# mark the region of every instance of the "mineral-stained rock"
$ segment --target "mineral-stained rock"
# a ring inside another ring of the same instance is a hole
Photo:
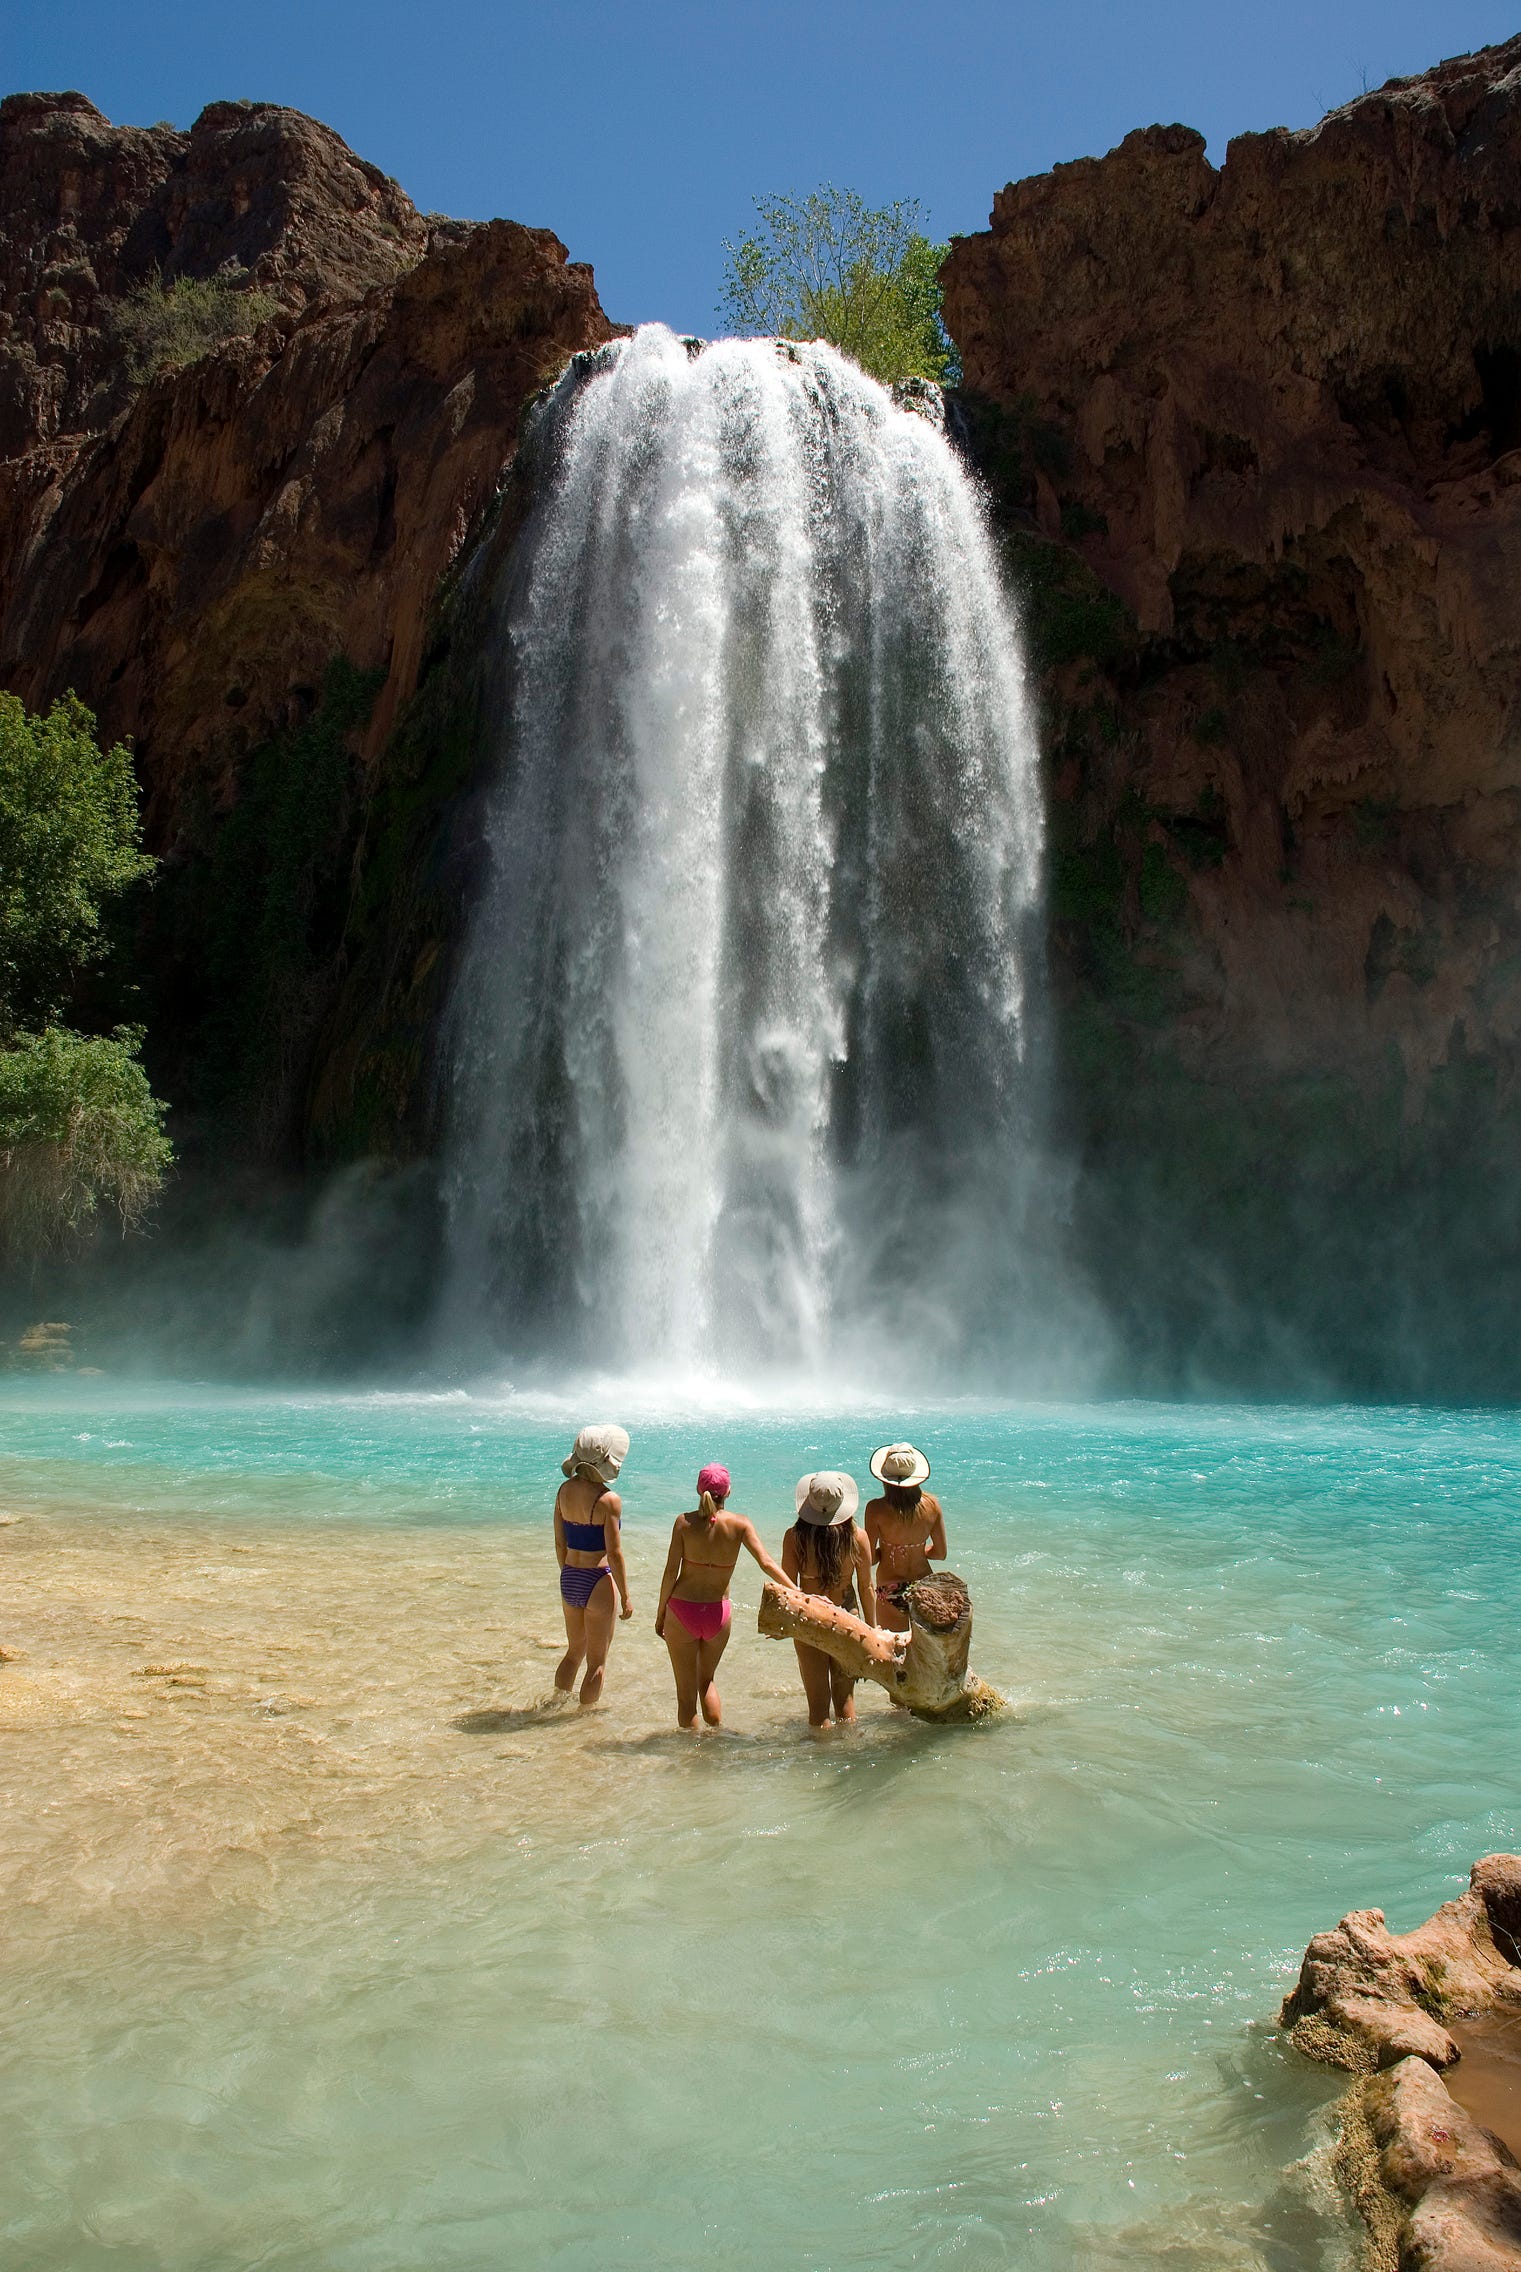
[[[1459,2051],[1444,2023],[1449,2018],[1479,2014],[1501,2004],[1521,2004],[1521,1856],[1500,1854],[1482,1858],[1472,1869],[1469,1890],[1408,1934],[1390,1935],[1381,1910],[1350,1912],[1334,1930],[1317,1935],[1307,1947],[1298,1984],[1282,2006],[1281,2020],[1297,2047],[1312,2057],[1357,2071],[1389,2067],[1414,2056],[1440,2069],[1456,2061]]]
[[[905,1585],[900,1600],[909,1617],[909,1630],[895,1633],[872,1625],[824,1598],[767,1583],[763,1589],[757,1629],[768,1638],[790,1638],[823,1651],[855,1678],[868,1678],[884,1688],[893,1701],[921,1718],[938,1722],[983,1719],[1002,1709],[1004,1700],[986,1683],[968,1670],[973,1608],[966,1583],[953,1573],[939,1571]]]
[[[1480,2126],[1454,2099],[1437,2073],[1460,2058],[1445,2022],[1502,2008],[1521,2010],[1521,1856],[1496,1853],[1473,1865],[1469,1890],[1407,1935],[1389,1935],[1380,1910],[1354,1912],[1308,1945],[1297,1986],[1282,2006],[1281,2022],[1302,2052],[1363,2076],[1341,2102],[1337,2171],[1368,2227],[1370,2264],[1379,2272],[1521,2272],[1521,2168],[1504,2142]]]
[[[1514,2272],[1521,2263],[1521,2168],[1504,2144],[1466,2115],[1426,2060],[1413,2056],[1359,2084],[1345,2101],[1337,2165],[1368,2226],[1373,2264],[1396,2272]]]

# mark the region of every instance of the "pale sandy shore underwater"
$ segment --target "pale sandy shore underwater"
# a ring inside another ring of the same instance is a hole
[[[314,1855],[339,1866],[425,1851],[431,1864],[565,1819],[568,1806],[594,1822],[626,1796],[630,1768],[695,1741],[802,1740],[807,1724],[790,1648],[754,1636],[754,1586],[744,1588],[721,1678],[730,1729],[694,1739],[675,1730],[668,1660],[652,1629],[655,1590],[646,1575],[635,1617],[617,1631],[606,1705],[584,1715],[554,1692],[551,1673],[564,1644],[548,1541],[504,1532],[344,1528],[314,1535],[285,1525],[255,1544],[229,1538],[226,1524],[52,1517],[38,1510],[0,1520],[0,1732],[7,1736],[0,1773],[8,1830],[0,1856],[0,1894],[14,1929],[39,1902],[54,1933],[64,1915],[118,1904],[179,1916],[222,1899],[259,1899]],[[901,1720],[876,1693],[861,1696],[862,1719]]]

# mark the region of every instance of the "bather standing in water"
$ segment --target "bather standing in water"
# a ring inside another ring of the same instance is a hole
[[[554,1534],[568,1647],[554,1674],[556,1689],[570,1693],[583,1658],[587,1667],[579,1694],[582,1707],[597,1703],[614,1630],[615,1586],[624,1621],[633,1614],[620,1536],[621,1500],[611,1489],[630,1447],[628,1433],[617,1425],[583,1427],[561,1469],[567,1480],[559,1488],[554,1507]]]
[[[851,1476],[835,1471],[822,1471],[802,1477],[794,1490],[798,1519],[784,1537],[782,1561],[789,1582],[831,1601],[873,1626],[877,1623],[870,1543],[853,1521],[860,1490]],[[807,1701],[811,1731],[822,1735],[832,1720],[844,1725],[855,1722],[854,1679],[824,1652],[795,1639],[794,1645]]]
[[[944,1560],[947,1554],[943,1512],[938,1499],[921,1488],[930,1475],[930,1463],[917,1448],[906,1442],[885,1446],[872,1453],[869,1471],[883,1486],[883,1495],[869,1502],[863,1512],[863,1526],[877,1564],[876,1585],[879,1621],[886,1630],[909,1630],[910,1621],[899,1600],[903,1586],[915,1578],[928,1576],[932,1560]]]
[[[715,1683],[716,1670],[730,1636],[732,1618],[727,1586],[743,1546],[775,1582],[791,1587],[785,1571],[767,1554],[749,1518],[724,1511],[732,1480],[723,1465],[709,1464],[698,1474],[698,1508],[676,1517],[660,1591],[654,1630],[666,1641],[676,1682],[678,1724],[684,1729],[697,1729],[699,1704],[704,1721],[713,1728],[721,1725],[721,1701]]]

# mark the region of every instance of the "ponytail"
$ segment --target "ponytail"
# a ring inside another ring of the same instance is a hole
[[[698,1518],[706,1522],[712,1521],[721,1510],[727,1494],[722,1498],[716,1498],[711,1491],[704,1489],[699,1494]]]

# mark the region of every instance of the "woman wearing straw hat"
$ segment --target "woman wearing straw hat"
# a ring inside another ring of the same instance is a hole
[[[589,1707],[599,1699],[614,1628],[614,1587],[626,1621],[632,1612],[620,1535],[621,1499],[611,1488],[628,1453],[630,1438],[622,1427],[608,1424],[583,1428],[561,1470],[567,1479],[558,1490],[554,1510],[554,1535],[568,1648],[555,1673],[555,1688],[569,1694],[584,1658],[587,1669],[580,1690],[580,1705]]]
[[[883,1495],[867,1503],[862,1522],[877,1565],[876,1584],[880,1624],[891,1630],[908,1630],[910,1622],[898,1599],[904,1586],[913,1579],[929,1575],[931,1560],[943,1560],[947,1553],[943,1512],[937,1499],[922,1488],[930,1473],[930,1462],[912,1444],[901,1442],[879,1448],[870,1459],[870,1472],[883,1486]]]
[[[763,1547],[750,1519],[725,1509],[732,1482],[726,1468],[714,1462],[703,1467],[697,1479],[699,1507],[676,1518],[660,1590],[655,1628],[668,1647],[676,1684],[678,1725],[687,1730],[697,1729],[699,1704],[703,1718],[712,1728],[721,1725],[721,1702],[715,1683],[716,1670],[730,1636],[732,1615],[727,1586],[743,1547],[772,1579],[785,1585],[791,1582]]]
[[[801,1477],[794,1492],[797,1518],[783,1540],[782,1564],[788,1580],[807,1592],[824,1597],[872,1624],[877,1623],[869,1541],[853,1520],[859,1501],[859,1488],[850,1476],[837,1471],[821,1471]],[[813,1734],[823,1734],[831,1723],[855,1722],[854,1680],[824,1652],[794,1640]]]

